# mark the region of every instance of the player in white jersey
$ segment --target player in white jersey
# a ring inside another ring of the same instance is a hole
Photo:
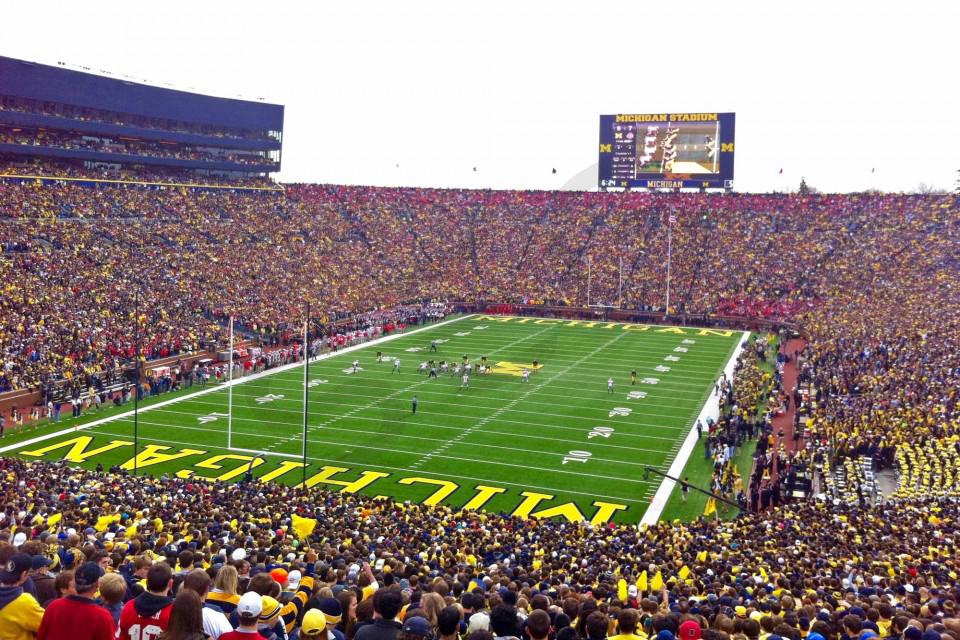
[[[483,375],[487,372],[487,368],[482,364],[478,366],[478,371],[479,375]]]
[[[400,361],[399,357],[394,359],[393,368],[391,372],[391,375],[395,372],[399,374],[400,372]]]
[[[466,372],[462,377],[462,382],[460,387],[461,389],[468,388],[469,388],[469,376]]]
[[[426,373],[427,371],[428,366],[427,362],[421,362],[419,366],[418,373]]]
[[[473,364],[467,363],[463,368],[466,375],[469,375],[472,371]]]
[[[527,368],[522,371],[522,378],[521,382],[525,383],[529,383],[529,378],[530,372]]]
[[[439,365],[441,374],[442,373],[446,373],[448,370],[448,365],[446,361],[440,361]]]
[[[354,360],[352,364],[353,373],[357,373],[359,366],[359,360]]]
[[[609,377],[607,383],[607,387],[609,395],[610,394],[614,393],[614,381],[612,377]]]
[[[461,368],[459,364],[454,364],[453,368],[451,370],[451,375],[455,375],[456,376],[460,375],[461,369]]]

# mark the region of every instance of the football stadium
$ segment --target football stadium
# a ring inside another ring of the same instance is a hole
[[[489,178],[482,163],[440,179],[457,155],[412,148],[413,169],[402,168],[375,140],[409,134],[375,118],[348,87],[325,98],[351,104],[360,154],[317,143],[318,104],[241,98],[235,92],[260,91],[257,72],[229,93],[158,83],[64,62],[49,64],[4,48],[0,69],[0,639],[617,640],[960,640],[960,344],[960,183],[911,190],[855,187],[825,193],[766,164],[756,112],[746,95],[741,113],[665,110],[662,96],[579,114],[591,145],[572,153],[588,164],[565,185],[526,177]],[[740,151],[737,184],[778,176],[759,189],[734,189],[734,151]],[[449,79],[421,68],[409,78],[445,87]],[[541,150],[498,150],[521,167]],[[359,172],[347,179],[325,168],[331,156]],[[226,56],[224,77],[244,77],[241,59]],[[499,136],[494,114],[469,126]],[[492,95],[508,97],[491,74],[481,73]],[[461,128],[456,145],[484,145]],[[798,135],[784,120],[775,140]],[[383,180],[380,164],[401,177]]]

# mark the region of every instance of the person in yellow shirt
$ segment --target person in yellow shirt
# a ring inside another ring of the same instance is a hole
[[[34,640],[41,623],[44,611],[33,596],[23,591],[22,585],[27,579],[32,562],[30,555],[16,551],[16,547],[6,546],[0,552],[0,638],[7,640]]]
[[[648,637],[639,627],[639,614],[637,610],[628,608],[621,611],[617,618],[617,627],[620,634],[611,636],[607,640],[636,640],[639,638],[644,640]]]

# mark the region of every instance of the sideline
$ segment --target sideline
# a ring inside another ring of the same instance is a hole
[[[139,414],[223,390],[227,388],[297,368],[303,368],[303,360],[225,382],[219,385],[146,406],[138,411]],[[111,416],[53,432],[15,443],[0,448],[0,455],[10,451],[19,450],[37,443],[72,433],[89,429],[104,424],[133,416],[135,412],[131,410]],[[471,318],[476,314],[470,314],[401,333],[397,333],[347,347],[338,351],[319,355],[309,360],[312,363],[372,346]]]
[[[708,416],[716,420],[719,416],[719,398],[711,392],[698,417],[691,424],[691,428],[681,447],[668,470],[667,474],[674,477],[680,477],[698,441],[695,425],[698,419],[705,424]],[[639,524],[644,525],[654,525],[659,521],[675,486],[676,482],[668,478],[664,478]],[[724,372],[729,380],[733,381],[733,372],[739,356],[743,350],[743,346],[750,337],[750,332],[744,330],[737,345],[724,368]]]

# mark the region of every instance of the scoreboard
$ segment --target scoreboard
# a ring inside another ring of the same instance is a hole
[[[689,188],[733,189],[735,113],[677,113],[600,115],[599,173],[599,188],[646,188],[650,189]]]

